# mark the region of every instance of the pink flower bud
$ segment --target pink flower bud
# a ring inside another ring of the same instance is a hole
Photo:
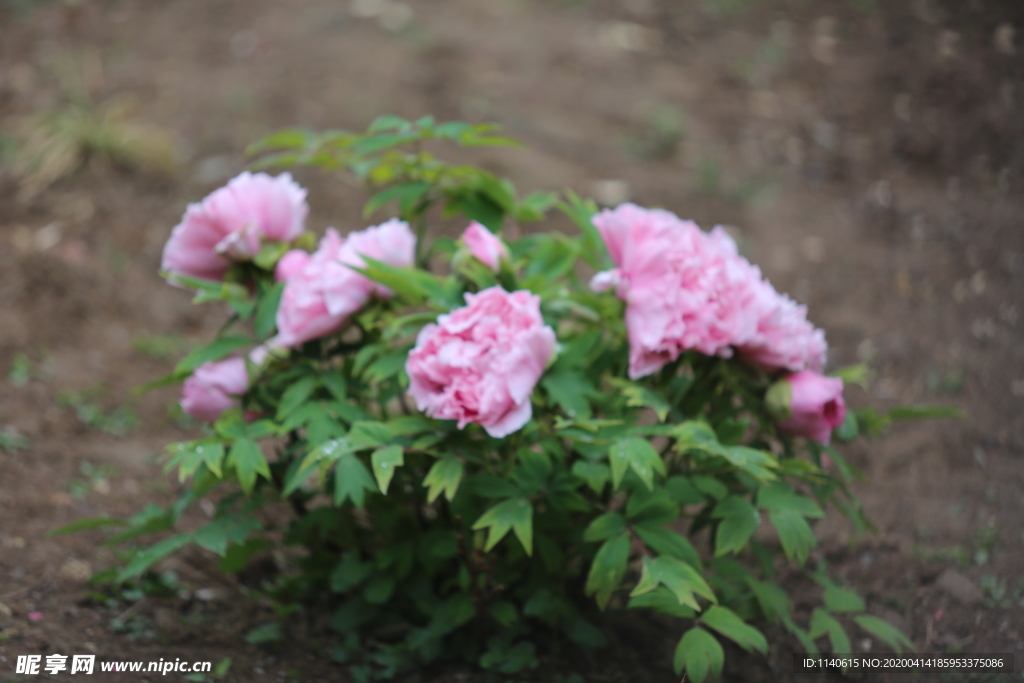
[[[486,265],[493,271],[498,272],[502,258],[508,258],[508,251],[503,242],[483,225],[474,220],[465,230],[462,235],[462,240],[472,255]]]
[[[785,377],[769,389],[768,404],[780,420],[778,426],[780,432],[796,436],[802,436],[825,445],[829,444],[832,431],[842,425],[846,414],[846,407],[842,396],[843,384],[842,379],[824,376],[812,371],[804,370]]]

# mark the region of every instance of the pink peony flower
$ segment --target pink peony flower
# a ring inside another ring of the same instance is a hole
[[[599,292],[614,288],[627,305],[625,317],[630,345],[630,376],[634,379],[653,373],[688,349],[729,358],[738,347],[746,360],[769,370],[783,368],[798,370],[808,367],[820,368],[824,360],[824,335],[806,321],[806,311],[775,291],[758,270],[739,254],[734,241],[720,226],[705,234],[694,222],[681,220],[672,213],[624,204],[613,210],[605,210],[593,219],[617,268],[593,276],[590,288]]]
[[[298,250],[289,251],[278,263],[275,274],[278,280],[286,282],[277,314],[278,335],[272,340],[274,346],[292,347],[337,331],[376,294],[385,297],[392,294],[389,289],[371,281],[349,266],[364,267],[360,254],[399,267],[412,266],[416,239],[406,223],[393,220],[379,226],[348,234],[347,240],[332,228],[327,230],[316,252],[310,255]]]
[[[842,425],[846,412],[845,403],[842,396],[843,386],[842,379],[823,376],[808,369],[787,376],[774,385],[770,391],[774,391],[778,397],[774,403],[785,403],[778,412],[781,419],[777,424],[780,432],[796,436],[803,436],[825,445],[829,444],[832,431]]]
[[[532,416],[530,397],[552,354],[555,343],[555,332],[543,323],[539,310],[540,298],[526,291],[507,292],[496,286],[474,294],[465,294],[467,305],[439,318],[437,324],[429,324],[422,329],[406,363],[406,370],[410,380],[409,392],[420,410],[435,418],[457,420],[460,429],[469,423],[480,424],[492,437],[501,438],[521,428]]]
[[[162,269],[172,273],[211,280],[221,280],[233,261],[243,261],[256,257],[264,241],[292,241],[300,235],[309,210],[305,200],[306,191],[293,181],[289,173],[273,177],[263,173],[252,174],[244,172],[205,198],[201,203],[189,205],[181,222],[175,228],[163,251]]]
[[[269,342],[274,346],[293,347],[313,339],[327,335],[341,328],[350,316],[361,308],[370,297],[370,289],[365,278],[340,262],[344,240],[335,229],[329,228],[320,243],[318,250],[312,255],[296,250],[289,252],[279,261],[275,274],[279,281],[286,281],[276,316],[277,336]]]
[[[240,403],[239,397],[249,388],[249,380],[244,359],[237,356],[218,361],[204,363],[185,381],[180,404],[185,413],[204,421],[213,422],[226,410]]]
[[[757,320],[756,331],[744,341],[737,343],[740,356],[749,363],[769,372],[781,369],[796,371],[807,369],[821,372],[826,362],[827,346],[823,330],[815,328],[807,319],[805,306],[799,305],[786,296],[776,291],[765,281],[757,290],[753,305]]]
[[[359,268],[365,267],[366,263],[359,257],[364,256],[397,267],[410,267],[414,265],[416,237],[406,222],[396,219],[392,219],[380,225],[349,234],[339,259],[344,263]],[[380,284],[365,280],[378,296],[389,297],[393,294],[390,289]]]
[[[501,259],[509,256],[507,248],[499,238],[478,222],[474,221],[464,231],[461,239],[474,257],[482,262],[495,272],[499,271]]]

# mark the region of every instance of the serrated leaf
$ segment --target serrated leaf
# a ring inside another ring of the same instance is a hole
[[[678,558],[698,570],[702,569],[700,556],[689,540],[675,532],[665,528],[653,528],[639,524],[634,530],[637,535],[650,549],[659,554]]]
[[[551,398],[570,418],[577,417],[585,419],[591,417],[591,410],[588,398],[597,394],[596,390],[590,382],[580,373],[566,370],[551,372],[542,379],[541,385]]]
[[[608,466],[602,463],[589,462],[580,460],[574,463],[572,469],[572,473],[584,480],[589,488],[600,496],[610,477],[610,470]]]
[[[653,490],[653,477],[655,472],[665,475],[666,471],[665,465],[660,455],[646,439],[635,437],[628,437],[614,443],[609,452],[609,461],[611,469],[613,488],[618,488],[627,469],[632,469],[640,478],[649,490]]]
[[[664,422],[670,409],[670,404],[664,396],[640,384],[621,378],[613,378],[608,381],[625,396],[627,406],[631,407],[652,409],[658,417],[659,422]]]
[[[604,540],[620,534],[626,529],[626,522],[620,513],[610,512],[601,515],[594,519],[584,531],[583,538],[585,542],[596,542]]]
[[[373,564],[363,561],[355,550],[344,553],[341,559],[331,572],[329,579],[330,590],[336,593],[343,593],[350,590],[371,575],[373,571]]]
[[[717,453],[727,460],[735,467],[761,481],[772,481],[778,478],[774,471],[778,469],[778,462],[775,457],[768,452],[743,446],[723,446]]]
[[[363,211],[364,218],[372,215],[375,211],[393,200],[398,200],[403,216],[413,203],[420,200],[434,186],[430,183],[422,182],[406,182],[394,185],[379,192],[368,200]]]
[[[757,511],[749,501],[742,497],[733,495],[721,500],[714,508],[712,512],[712,518],[721,519],[715,534],[715,556],[720,557],[731,552],[736,553],[745,548],[749,540],[760,524],[760,516]]]
[[[672,617],[689,619],[696,616],[696,612],[690,607],[679,604],[678,599],[670,590],[663,586],[659,586],[655,590],[630,598],[627,608],[647,608]]]
[[[799,566],[804,563],[816,541],[812,530],[803,516],[791,509],[769,512],[769,518],[777,531],[785,554],[790,561],[795,561]]]
[[[686,605],[699,612],[701,608],[695,597],[695,593],[712,602],[718,602],[714,593],[697,570],[682,560],[670,556],[644,557],[641,579],[630,595],[635,596],[654,590],[658,585],[664,585],[675,594],[680,603]]]
[[[196,544],[223,557],[230,544],[240,545],[244,542],[249,534],[262,526],[258,519],[251,517],[225,517],[209,523],[193,532],[193,539]]]
[[[291,413],[304,404],[309,398],[318,385],[317,377],[307,376],[291,384],[283,393],[277,409],[276,420],[281,421],[288,417]]]
[[[715,637],[702,628],[694,627],[684,633],[676,647],[673,662],[676,674],[680,676],[685,668],[687,682],[702,683],[711,672],[716,678],[721,675],[724,663],[724,651]]]
[[[768,645],[764,635],[757,629],[749,625],[734,612],[726,607],[715,605],[710,607],[701,614],[700,621],[732,640],[746,650],[755,649],[766,654]]]
[[[391,430],[387,424],[381,422],[371,421],[358,421],[353,423],[347,436],[349,443],[356,447],[363,448],[367,448],[386,445],[393,437]]]
[[[831,612],[836,613],[864,612],[865,608],[864,600],[853,590],[841,587],[833,583],[829,582],[825,587],[823,597],[826,608]]]
[[[450,456],[441,459],[434,463],[424,479],[423,485],[428,487],[427,501],[432,504],[443,491],[448,501],[454,499],[463,475],[463,464],[459,459]]]
[[[486,511],[472,526],[473,530],[489,529],[488,537],[484,551],[489,552],[511,529],[522,544],[528,555],[532,555],[532,533],[533,507],[529,500],[522,498],[513,498],[498,504]]]
[[[335,469],[335,479],[334,502],[337,507],[341,505],[350,498],[356,507],[362,508],[365,500],[365,492],[378,490],[375,482],[364,464],[355,453],[346,453],[339,460]]]
[[[391,481],[397,467],[404,465],[403,448],[397,445],[393,445],[376,450],[371,454],[371,463],[374,475],[376,479],[381,492],[386,495]]]
[[[271,481],[271,473],[266,460],[258,444],[247,438],[237,439],[232,446],[226,462],[228,466],[233,466],[244,491],[249,494],[253,491],[258,474]]]
[[[629,534],[624,532],[604,542],[595,556],[590,568],[584,593],[589,596],[593,595],[600,609],[605,609],[614,591],[625,575],[630,549]]]
[[[910,651],[916,650],[913,643],[897,628],[885,620],[869,615],[862,615],[853,617],[854,622],[868,633],[878,638],[894,649],[898,653],[902,653],[904,648]]]
[[[832,648],[832,652],[836,654],[843,654],[852,652],[850,641],[840,622],[820,608],[816,608],[812,614],[810,629],[810,637],[816,639],[827,633]]]

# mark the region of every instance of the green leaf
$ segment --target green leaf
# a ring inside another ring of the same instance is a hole
[[[630,541],[628,533],[624,532],[604,542],[595,556],[588,575],[585,591],[586,596],[594,595],[600,609],[605,609],[614,591],[625,576],[630,550]]]
[[[715,605],[708,608],[700,617],[700,621],[725,636],[729,638],[748,651],[755,649],[764,654],[767,650],[768,644],[763,634],[757,629],[749,625],[734,612],[722,606]]]
[[[714,593],[697,570],[682,560],[669,556],[654,557],[644,557],[641,579],[630,595],[635,596],[654,590],[658,585],[664,585],[675,594],[680,604],[686,605],[699,612],[701,608],[694,595],[695,593],[712,602],[717,602]]]
[[[249,145],[245,152],[248,156],[272,150],[287,149],[304,149],[314,144],[316,140],[316,133],[306,128],[296,127],[277,131]]]
[[[319,374],[319,381],[330,393],[333,398],[340,402],[346,401],[347,393],[347,382],[343,374],[336,370],[327,370]]]
[[[369,603],[380,605],[385,603],[392,595],[396,586],[395,577],[384,574],[378,574],[370,580],[363,592],[363,596]]]
[[[232,336],[219,338],[207,345],[191,352],[175,366],[174,375],[182,375],[190,373],[204,363],[222,359],[238,349],[251,344],[251,340],[243,337]]]
[[[742,446],[724,446],[718,453],[736,467],[746,473],[761,481],[774,481],[777,477],[774,471],[778,469],[778,462],[773,455],[765,451]]]
[[[700,492],[707,495],[716,500],[720,500],[724,498],[728,495],[729,491],[728,487],[722,482],[716,478],[707,476],[693,476],[691,479],[693,486]]]
[[[690,505],[703,503],[706,500],[705,495],[698,490],[690,479],[679,475],[675,475],[667,480],[664,487],[669,496],[677,503],[681,505]]]
[[[809,634],[812,639],[816,639],[827,633],[832,647],[832,652],[836,654],[852,653],[851,645],[847,635],[841,624],[829,614],[820,608],[816,608],[812,614]]]
[[[489,529],[488,538],[484,551],[489,552],[511,529],[519,540],[528,555],[532,555],[532,531],[533,507],[529,500],[522,498],[514,498],[502,502],[486,511],[473,525],[472,530]]]
[[[227,465],[234,467],[245,494],[251,494],[256,482],[257,475],[261,475],[269,481],[272,477],[268,464],[258,444],[247,438],[237,439],[233,445],[227,460]]]
[[[151,546],[136,552],[129,564],[118,574],[118,582],[123,582],[142,574],[155,563],[191,542],[192,538],[190,534],[169,537]]]
[[[836,370],[829,375],[843,379],[844,384],[855,384],[867,391],[870,373],[867,364],[861,363],[844,367]]]
[[[287,242],[275,241],[268,241],[261,244],[259,251],[252,261],[260,268],[267,270],[273,271],[276,264],[285,253],[291,249],[291,245]]]
[[[585,481],[587,485],[597,494],[601,494],[610,477],[610,471],[608,466],[602,463],[596,463],[579,460],[573,464],[572,473]]]
[[[691,608],[680,604],[677,598],[670,590],[663,586],[660,586],[654,590],[629,599],[628,608],[647,608],[666,615],[678,618],[690,619],[696,616],[696,612]]]
[[[778,482],[771,485],[761,487],[758,494],[758,506],[771,512],[778,511],[791,511],[805,517],[818,518],[824,517],[824,513],[818,505],[811,499],[796,492],[790,484]]]
[[[800,566],[805,562],[811,549],[815,544],[815,538],[812,530],[802,515],[792,510],[771,511],[769,516],[778,533],[785,554],[790,561],[795,561]]]
[[[591,410],[588,398],[597,395],[596,389],[581,373],[564,370],[553,372],[545,376],[541,381],[541,385],[555,403],[562,408],[570,418],[577,417],[585,419],[591,417]]]
[[[435,276],[428,272],[412,268],[403,268],[390,265],[364,255],[360,255],[366,265],[362,268],[349,267],[368,278],[389,288],[407,302],[415,305],[421,303],[425,299],[442,300],[446,297],[445,284]]]
[[[360,448],[367,448],[386,445],[391,441],[394,436],[389,426],[385,423],[373,421],[358,421],[353,423],[347,437],[350,443],[354,446]]]
[[[343,554],[342,558],[330,573],[329,582],[331,591],[337,593],[344,593],[359,584],[373,573],[373,565],[360,559],[358,552],[350,551]]]
[[[254,629],[249,632],[245,637],[246,642],[250,644],[260,644],[279,641],[283,639],[283,633],[280,624],[276,622],[270,622]]]
[[[707,677],[709,672],[716,677],[721,675],[724,663],[724,651],[715,637],[702,628],[694,627],[683,634],[675,650],[674,661],[675,674],[680,675],[685,668],[687,682],[702,683]]]
[[[378,490],[376,484],[363,462],[353,453],[346,453],[339,460],[335,470],[335,483],[334,500],[336,507],[342,504],[350,498],[356,507],[362,508],[364,504],[365,492]]]
[[[659,422],[664,422],[670,409],[670,404],[664,396],[642,385],[620,378],[613,378],[608,381],[625,396],[627,406],[641,408],[651,408],[658,417]]]
[[[842,613],[863,612],[865,608],[864,600],[853,590],[839,586],[829,581],[825,586],[823,597],[826,607],[830,612],[837,613]]]
[[[911,651],[915,650],[913,643],[898,629],[886,621],[870,615],[862,615],[853,617],[854,622],[867,632],[883,641],[901,655],[904,649]]]
[[[604,540],[620,534],[626,529],[626,522],[620,513],[610,512],[601,515],[594,519],[584,531],[583,538],[585,542],[595,542]]]
[[[369,217],[378,209],[393,200],[399,200],[400,211],[404,216],[415,202],[419,201],[432,188],[432,184],[424,182],[406,182],[394,185],[376,194],[366,203],[363,213],[364,218]]]
[[[634,530],[638,537],[652,550],[660,555],[665,555],[680,559],[696,569],[700,570],[701,566],[700,556],[689,540],[675,532],[665,528],[654,528],[642,525],[637,525]]]
[[[665,476],[666,472],[665,465],[661,457],[645,438],[634,437],[628,437],[613,444],[609,452],[609,456],[613,485],[617,490],[627,469],[631,468],[640,478],[649,490],[653,490],[653,476],[655,471]]]
[[[260,298],[257,304],[254,320],[254,329],[256,336],[260,339],[268,337],[274,330],[276,326],[276,317],[285,283],[279,282],[270,287]]]
[[[282,421],[298,408],[306,402],[318,385],[317,378],[312,376],[306,376],[290,385],[283,393],[279,403],[276,418],[278,421]]]
[[[720,557],[731,552],[736,553],[745,548],[749,540],[760,523],[760,516],[757,511],[748,500],[739,496],[731,495],[720,501],[712,511],[712,517],[723,520],[719,523],[715,536],[715,557]]]
[[[748,578],[747,582],[755,596],[761,610],[767,619],[775,621],[784,621],[789,618],[790,604],[788,595],[780,586],[775,583]]]
[[[423,485],[428,487],[427,501],[432,504],[443,491],[448,501],[454,499],[463,475],[463,463],[455,457],[449,456],[436,461],[424,478]]]
[[[713,429],[706,422],[699,420],[691,420],[678,424],[671,433],[677,439],[676,448],[681,453],[694,449],[716,454],[720,452],[721,446],[718,442],[717,436]]]
[[[107,517],[96,517],[79,519],[51,530],[46,533],[46,537],[52,537],[76,533],[82,531],[113,526],[124,526],[127,522],[122,519]]]
[[[376,450],[371,454],[371,461],[373,472],[381,492],[386,495],[396,468],[404,464],[403,451],[402,447],[397,445],[394,445]]]
[[[226,517],[215,520],[193,532],[193,539],[196,544],[223,557],[228,549],[229,544],[239,545],[245,542],[248,534],[262,526],[258,519],[251,517]]]
[[[606,250],[603,239],[592,222],[592,217],[598,210],[596,203],[590,199],[584,200],[571,190],[566,190],[565,195],[566,200],[558,204],[558,208],[566,214],[581,230],[584,249],[583,254],[590,265],[600,270],[606,269],[612,266],[611,260]]]

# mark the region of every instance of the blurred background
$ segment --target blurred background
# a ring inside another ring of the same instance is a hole
[[[242,593],[273,568],[273,559],[234,580],[220,575],[211,556],[186,553],[167,561],[158,586],[138,595],[97,593],[85,581],[115,559],[98,534],[46,539],[46,530],[83,516],[135,514],[148,500],[169,501],[177,482],[161,475],[160,448],[197,429],[175,409],[176,388],[138,396],[131,393],[214,332],[221,316],[199,308],[157,276],[162,246],[186,207],[246,168],[245,146],[275,129],[292,125],[360,130],[381,113],[498,123],[525,147],[463,151],[459,157],[510,177],[522,191],[571,188],[610,206],[626,200],[665,207],[706,227],[725,224],[778,288],[809,306],[811,320],[828,331],[831,369],[865,360],[874,370],[869,388],[848,388],[849,403],[954,403],[969,419],[898,425],[883,442],[846,448],[867,479],[858,489],[878,534],[859,537],[835,519],[817,527],[822,544],[814,558],[867,597],[869,610],[906,631],[920,651],[1015,652],[1024,663],[1024,251],[1024,3],[1008,0],[293,0],[0,0],[0,680],[19,653],[96,653],[123,659],[234,660],[227,680],[329,680],[341,674],[329,658],[330,630],[317,614],[298,619],[282,644],[249,644],[244,635],[274,615],[265,602]],[[654,648],[623,626],[611,661],[595,672],[580,664],[586,680],[627,681],[670,672],[671,634]],[[311,228],[362,229],[360,191],[321,173],[296,174],[310,190]],[[790,680],[792,668],[783,634],[769,634],[771,658],[728,657],[726,680]],[[860,635],[853,642],[857,652],[880,647]],[[809,583],[805,608],[813,606],[821,590]],[[423,680],[470,680],[440,672]],[[807,581],[796,574],[785,579],[797,590]]]

